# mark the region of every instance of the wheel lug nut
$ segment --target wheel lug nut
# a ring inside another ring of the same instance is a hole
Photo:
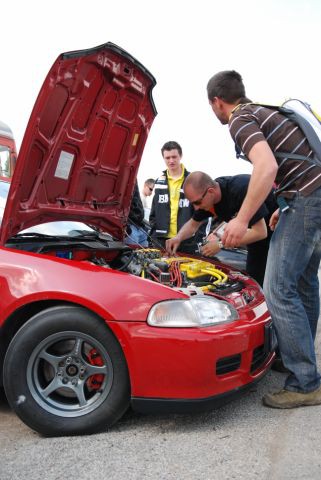
[[[65,376],[62,380],[63,383],[66,384],[68,383],[68,380]]]

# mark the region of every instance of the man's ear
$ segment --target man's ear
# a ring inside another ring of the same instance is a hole
[[[215,102],[216,107],[220,109],[221,111],[223,108],[225,103],[221,98],[217,97],[214,98],[216,99]]]

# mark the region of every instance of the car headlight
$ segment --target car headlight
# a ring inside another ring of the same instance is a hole
[[[147,323],[152,326],[163,327],[182,327],[180,328],[211,326],[234,321],[239,318],[236,309],[231,305],[224,301],[203,296],[196,296],[188,299],[164,301],[156,304],[150,310],[147,320]]]

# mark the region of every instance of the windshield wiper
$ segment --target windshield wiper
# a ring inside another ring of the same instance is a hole
[[[24,239],[33,238],[53,240],[58,240],[62,239],[66,240],[79,240],[86,239],[90,240],[99,238],[99,236],[96,232],[92,232],[84,230],[74,230],[64,234],[57,234],[53,235],[36,232],[28,232],[16,234],[15,236],[11,237],[11,239]]]
[[[67,237],[65,235],[61,235],[57,236],[58,235],[52,235],[35,232],[27,232],[25,233],[20,233],[15,235],[10,238],[11,240],[14,239],[29,238],[33,238],[38,237],[36,238],[53,239],[58,239],[63,237],[63,238]]]

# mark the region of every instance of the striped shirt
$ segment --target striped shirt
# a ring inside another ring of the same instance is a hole
[[[271,107],[272,108],[251,104],[245,104],[239,106],[232,114],[229,120],[229,125],[230,133],[234,141],[237,153],[243,152],[247,157],[253,145],[263,140],[267,141],[273,153],[292,153],[303,156],[313,158],[313,153],[305,136],[301,129],[292,121]],[[275,157],[278,164],[278,171],[275,181],[283,196],[290,198],[294,196],[295,192],[299,191],[306,196],[316,189],[321,186],[321,166],[307,161],[290,158],[281,158]]]

